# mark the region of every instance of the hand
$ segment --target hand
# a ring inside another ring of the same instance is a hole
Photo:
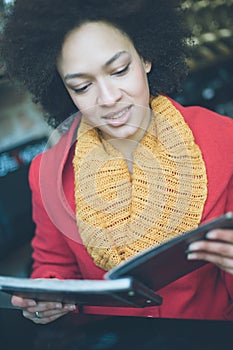
[[[190,260],[204,260],[208,262],[214,263],[216,265],[221,269],[233,275],[233,229],[215,229],[215,230],[208,232],[206,236],[207,240],[194,242],[189,245],[188,250],[188,254],[187,258]]]
[[[72,304],[64,304],[57,302],[37,302],[32,299],[25,299],[21,297],[13,295],[11,301],[13,306],[20,307],[23,311],[23,316],[31,320],[35,323],[40,324],[46,324],[50,322],[54,321],[67,313],[75,310],[76,306]]]

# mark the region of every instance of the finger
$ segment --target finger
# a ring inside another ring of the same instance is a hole
[[[215,240],[224,241],[233,244],[233,230],[227,229],[214,229],[216,230],[209,231],[206,236],[206,238],[210,239],[210,240],[214,239]]]
[[[42,312],[42,311],[58,309],[59,310],[61,310],[63,307],[62,303],[58,302],[37,302],[37,304],[35,306],[27,307],[27,311],[31,313],[35,313],[37,311]]]
[[[70,311],[64,310],[60,310],[60,313],[59,310],[53,310],[42,312],[38,312],[38,314],[37,316],[35,312],[33,313],[26,311],[28,310],[23,310],[23,316],[28,319],[29,319],[35,323],[40,324],[45,324],[53,321],[63,316],[69,312]]]
[[[33,313],[33,316],[40,319],[46,319],[56,316],[60,315],[61,316],[62,316],[70,312],[69,310],[61,309],[63,310],[58,310],[54,309],[56,310],[48,310],[35,313]]]
[[[77,305],[75,304],[63,304],[63,308],[70,311],[73,311],[77,309]]]
[[[215,241],[211,241],[205,240],[207,241],[198,241],[193,243],[189,245],[188,249],[188,253],[198,252],[202,251],[203,252],[207,252],[225,257],[232,258],[233,260],[233,244],[226,243],[226,242]]]
[[[38,302],[36,306],[28,307],[27,310],[28,312],[35,313],[36,311],[43,312],[49,310],[61,310],[63,309],[69,311],[73,311],[76,309],[76,305],[72,304],[67,304],[63,305],[62,303],[58,302]]]
[[[203,260],[212,263],[216,265],[220,268],[232,274],[233,274],[233,259],[231,258],[225,257],[220,255],[208,253],[206,252],[198,252],[200,251],[188,254],[187,258],[190,260]]]
[[[27,299],[14,295],[13,295],[11,299],[11,302],[13,306],[22,308],[26,307],[35,306],[37,305],[36,301],[32,299]]]

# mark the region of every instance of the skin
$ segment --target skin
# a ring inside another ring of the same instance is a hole
[[[130,171],[133,156],[133,152],[148,126],[150,121],[151,113],[149,106],[149,92],[147,76],[151,69],[151,63],[143,60],[138,54],[129,38],[117,29],[106,23],[98,22],[94,23],[86,23],[70,32],[65,38],[61,52],[57,62],[58,71],[74,103],[80,111],[88,124],[99,128],[104,138],[110,142],[126,157]],[[201,259],[215,264],[221,269],[233,275],[233,230],[215,230],[208,233],[208,240],[192,243],[189,247],[188,259]],[[23,315],[36,323],[44,324],[55,320],[71,311],[75,310],[75,305],[47,302],[39,302],[14,296],[12,296],[12,304],[23,309]],[[40,318],[35,317],[35,311],[39,311]]]
[[[233,230],[217,230],[217,229],[207,233],[208,240],[202,241],[198,241],[190,244],[189,249],[189,253],[187,257],[190,260],[204,260],[212,263],[216,265],[221,269],[233,275]]]
[[[151,69],[151,62],[145,62],[138,54],[129,38],[117,29],[107,24],[98,22],[100,23],[87,23],[69,33],[64,43],[61,54],[58,60],[58,70],[73,101],[80,111],[87,123],[99,129],[105,139],[114,144],[115,147],[124,154],[127,159],[131,159],[133,151],[142,137],[149,124],[151,112],[149,106],[149,101],[150,95],[148,86],[147,75]],[[113,119],[120,111],[124,115],[119,119]]]

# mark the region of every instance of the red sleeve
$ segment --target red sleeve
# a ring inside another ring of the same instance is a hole
[[[233,212],[233,174],[232,177],[229,183],[229,185],[227,191],[228,195],[227,195],[226,212],[230,211]]]
[[[67,242],[67,238],[61,233],[51,221],[44,208],[40,193],[39,182],[39,171],[41,156],[40,154],[32,162],[29,173],[29,181],[32,192],[32,197],[33,219],[36,225],[35,235],[32,241],[33,255],[33,270],[31,276],[33,278],[49,278],[72,279],[77,279],[81,278],[77,262],[75,257]]]
[[[225,280],[226,286],[229,294],[232,301],[232,305],[231,312],[233,312],[233,275],[229,273],[223,272],[222,273],[223,277]],[[228,194],[226,206],[226,212],[232,211],[233,213],[233,175],[229,184],[227,191],[228,189]]]

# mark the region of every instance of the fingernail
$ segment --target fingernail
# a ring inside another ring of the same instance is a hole
[[[66,305],[64,308],[68,310],[72,311],[76,309],[76,305]]]
[[[197,259],[197,255],[193,253],[191,253],[187,255],[187,259],[189,260],[193,260]]]
[[[211,239],[216,238],[216,232],[214,231],[210,231],[206,234],[206,238],[210,238]]]
[[[197,249],[199,249],[199,243],[195,242],[193,243],[191,243],[188,248],[189,251]]]
[[[57,303],[55,307],[58,309],[61,309],[62,308],[62,304],[61,303]]]
[[[29,301],[28,304],[28,306],[36,306],[38,304],[34,301]]]

